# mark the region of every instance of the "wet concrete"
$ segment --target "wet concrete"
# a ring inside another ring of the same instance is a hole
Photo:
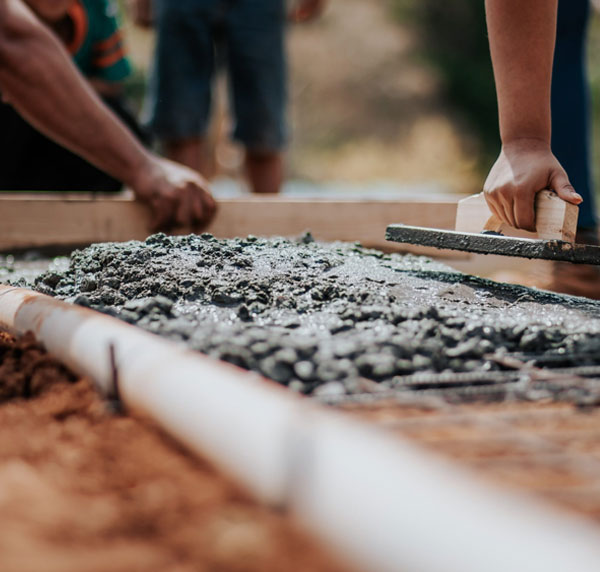
[[[30,251],[16,255],[4,255],[0,254],[0,284],[14,283],[22,279],[27,283],[32,283],[41,274],[48,271],[64,271],[68,269],[69,265],[69,260],[68,256],[60,256],[49,258],[47,254],[36,251]]]
[[[396,387],[399,377],[418,372],[500,372],[504,366],[486,356],[501,351],[554,368],[600,364],[600,303],[545,293],[518,286],[504,285],[458,273],[428,258],[379,253],[348,243],[316,244],[309,235],[298,240],[254,238],[218,240],[209,235],[170,238],[159,234],[141,242],[95,245],[72,254],[68,270],[55,267],[34,280],[34,286],[42,292],[101,311],[188,345],[192,348],[262,374],[303,393],[329,396],[373,390],[376,381],[378,389]],[[23,277],[15,283],[28,285]]]

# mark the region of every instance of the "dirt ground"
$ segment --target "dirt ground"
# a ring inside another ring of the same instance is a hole
[[[234,485],[213,470],[204,460],[192,457],[151,424],[134,416],[115,415],[86,380],[79,380],[43,353],[30,337],[18,342],[0,333],[0,547],[0,569],[4,572],[106,572],[162,571],[259,572],[341,572],[341,568],[283,515],[254,504]]]
[[[356,402],[355,413],[475,470],[504,487],[521,489],[596,520],[600,519],[600,460],[595,443],[600,432],[600,303],[498,283],[462,274],[428,258],[381,253],[350,243],[316,243],[309,234],[297,239],[248,237],[221,241],[208,234],[172,238],[158,233],[141,242],[98,244],[73,253],[68,264],[57,265],[35,278],[32,267],[20,280],[16,260],[13,276],[17,285],[28,285],[62,299],[99,310],[210,355],[261,373],[297,391],[348,409]],[[391,395],[392,407],[365,406]],[[118,467],[114,474],[127,474]]]
[[[449,407],[400,406],[392,401],[368,404],[347,404],[343,409],[356,416],[374,423],[400,437],[414,441],[419,445],[470,469],[497,486],[528,493],[562,508],[600,523],[600,411],[597,407],[578,409],[570,405],[549,402],[529,403],[473,404]]]

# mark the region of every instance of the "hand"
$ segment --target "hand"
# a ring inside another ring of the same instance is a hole
[[[154,17],[152,5],[152,0],[128,0],[127,4],[128,6],[128,11],[134,23],[138,26],[145,28],[149,28],[153,26],[154,22]]]
[[[535,215],[534,208],[535,196],[540,190],[549,189],[557,193],[559,197],[568,202],[578,205],[583,201],[582,197],[574,190],[565,171],[552,153],[548,144],[541,140],[533,139],[519,139],[504,145],[498,158],[491,170],[484,185],[485,198],[490,209],[498,218],[512,227],[535,232]]]
[[[197,172],[176,163],[151,155],[148,166],[141,170],[136,180],[131,185],[138,199],[149,206],[153,214],[152,231],[169,230],[175,227],[192,227],[198,231],[210,222],[216,211],[216,204],[208,189],[208,184]]]
[[[289,19],[295,23],[304,23],[312,20],[318,17],[324,10],[327,0],[295,0],[289,14]]]

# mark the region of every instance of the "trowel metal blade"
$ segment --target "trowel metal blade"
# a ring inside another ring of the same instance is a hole
[[[394,242],[477,253],[559,261],[566,261],[571,263],[600,265],[600,247],[582,244],[574,244],[567,242],[555,240],[549,241],[511,237],[499,235],[469,233],[410,226],[399,224],[394,224],[387,227],[386,240]]]

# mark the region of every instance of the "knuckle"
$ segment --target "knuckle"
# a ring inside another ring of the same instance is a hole
[[[513,184],[509,183],[505,183],[498,186],[491,191],[491,195],[495,200],[500,201],[508,197],[512,197],[516,192],[516,188]]]
[[[497,204],[499,201],[499,196],[498,189],[496,188],[486,192],[485,196],[486,200],[488,203]]]

